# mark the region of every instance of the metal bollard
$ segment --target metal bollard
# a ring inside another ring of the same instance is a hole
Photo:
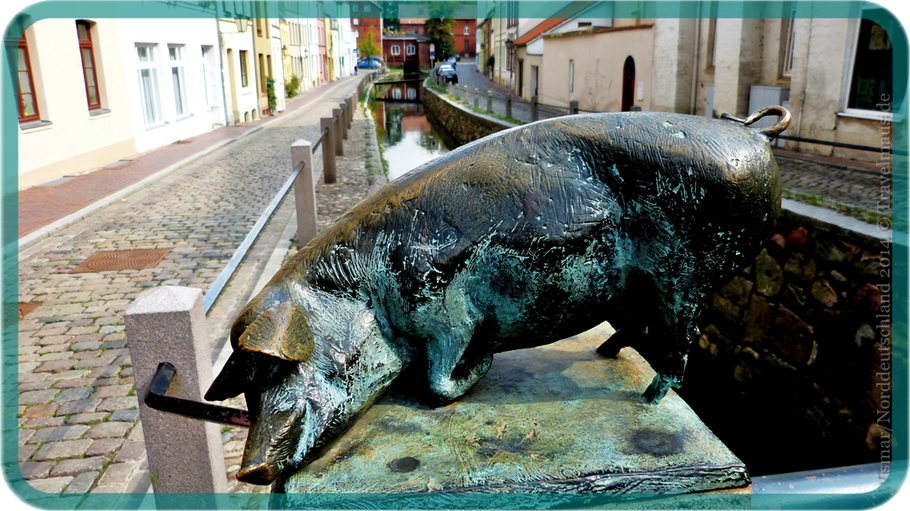
[[[343,140],[341,135],[342,127],[342,110],[339,108],[335,108],[331,111],[333,115],[335,151],[336,156],[344,156]]]
[[[490,112],[494,111],[493,110],[492,105],[492,101],[493,95],[492,90],[488,90],[487,95],[487,103],[486,110]]]
[[[506,99],[506,110],[505,114],[506,118],[511,118],[512,100],[511,95],[508,95]]]
[[[344,140],[348,140],[348,104],[346,102],[338,104],[341,111],[340,123],[342,138]]]
[[[531,122],[536,122],[538,119],[538,96],[532,96],[531,99],[530,116],[531,114]]]
[[[478,88],[474,88],[474,109],[479,109],[479,92]]]
[[[573,99],[570,103],[569,110],[569,114],[572,115],[578,114],[579,110],[578,109],[578,101]]]
[[[317,226],[316,217],[317,213],[312,148],[312,144],[305,140],[297,140],[291,146],[292,165],[296,168],[297,164],[301,165],[301,169],[293,184],[294,190],[295,205],[297,216],[297,246],[302,247],[317,235]]]
[[[335,144],[334,138],[335,134],[334,123],[334,119],[330,117],[320,118],[320,124],[321,132],[325,133],[325,138],[323,139],[322,146],[324,170],[324,182],[328,184],[336,182],[336,161],[334,148]]]

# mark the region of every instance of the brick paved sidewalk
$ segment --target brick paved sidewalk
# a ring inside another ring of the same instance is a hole
[[[187,160],[197,158],[209,151],[256,131],[266,124],[291,114],[310,104],[337,83],[329,82],[288,100],[286,110],[277,116],[268,117],[235,126],[227,126],[141,154],[130,160],[72,177],[56,184],[31,187],[18,193],[19,211],[18,225],[20,238],[82,209],[148,177]]]
[[[38,306],[19,321],[19,359],[19,457],[22,474],[34,488],[47,492],[119,492],[146,491],[149,476],[122,316],[124,310],[143,289],[160,285],[182,285],[207,290],[291,171],[290,144],[299,138],[317,140],[319,118],[331,115],[331,111],[360,81],[355,77],[333,83],[289,104],[289,112],[262,122],[262,129],[201,157],[113,203],[22,248],[19,253],[19,301]],[[284,202],[207,318],[213,344],[224,343],[231,317],[243,306],[293,212],[293,200]],[[76,273],[75,268],[96,252],[117,249],[165,249],[169,251],[159,263],[147,269]],[[186,157],[170,147],[164,150],[162,160]],[[210,138],[216,144],[220,134]]]

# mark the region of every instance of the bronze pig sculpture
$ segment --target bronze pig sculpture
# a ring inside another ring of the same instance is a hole
[[[773,106],[744,119],[717,120],[666,113],[610,113],[562,117],[509,129],[461,147],[406,174],[358,204],[300,250],[245,308],[231,329],[232,356],[207,393],[206,400],[221,400],[245,393],[252,421],[238,480],[265,485],[306,465],[356,421],[408,365],[428,378],[417,384],[442,401],[454,400],[469,390],[490,368],[494,353],[549,344],[608,320],[618,331],[599,351],[613,353],[626,344],[640,347],[657,373],[643,397],[657,403],[671,387],[680,387],[701,304],[753,257],[770,234],[781,204],[780,176],[768,142],[785,129],[791,118],[786,110]],[[745,127],[768,113],[782,117],[774,127],[760,129]]]

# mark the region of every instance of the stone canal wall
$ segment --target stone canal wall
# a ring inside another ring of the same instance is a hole
[[[892,424],[881,424],[882,412],[890,412],[888,384],[892,362],[890,344],[890,242],[784,209],[771,238],[751,265],[711,298],[700,320],[702,335],[692,350],[682,394],[724,440],[737,438],[750,445],[729,445],[756,474],[879,461],[883,437]],[[775,466],[760,457],[771,455],[766,444],[778,447],[788,467]]]
[[[424,85],[423,103],[429,113],[456,139],[459,144],[464,144],[517,125],[475,112],[467,107],[450,100],[438,94],[429,87]],[[485,105],[485,100],[480,103]]]

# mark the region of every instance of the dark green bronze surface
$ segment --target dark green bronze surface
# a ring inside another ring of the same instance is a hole
[[[551,493],[601,492],[618,493],[684,493],[746,487],[750,482],[744,466],[708,429],[678,395],[671,391],[657,407],[643,402],[639,390],[653,378],[654,372],[633,349],[624,349],[615,360],[599,356],[594,349],[612,332],[607,324],[593,330],[548,346],[499,354],[486,377],[460,399],[444,407],[429,408],[416,401],[404,389],[395,387],[380,400],[325,454],[275,488],[289,492],[330,493],[492,492]]]
[[[234,353],[205,396],[218,401],[245,392],[252,423],[238,479],[266,485],[313,462],[397,380],[428,403],[448,403],[466,394],[490,370],[494,354],[546,345],[609,321],[619,332],[599,352],[611,356],[632,344],[657,372],[650,384],[639,382],[646,400],[655,403],[682,381],[689,347],[697,337],[696,319],[706,298],[737,273],[768,238],[780,207],[780,176],[768,142],[789,123],[789,114],[778,108],[770,110],[783,118],[775,127],[758,130],[746,126],[769,111],[742,120],[717,120],[667,113],[617,113],[568,116],[514,128],[465,145],[414,170],[365,199],[307,244],[245,308],[231,330]],[[402,473],[422,467],[405,456],[394,465]],[[655,426],[639,430],[636,444],[663,443],[646,436]]]

